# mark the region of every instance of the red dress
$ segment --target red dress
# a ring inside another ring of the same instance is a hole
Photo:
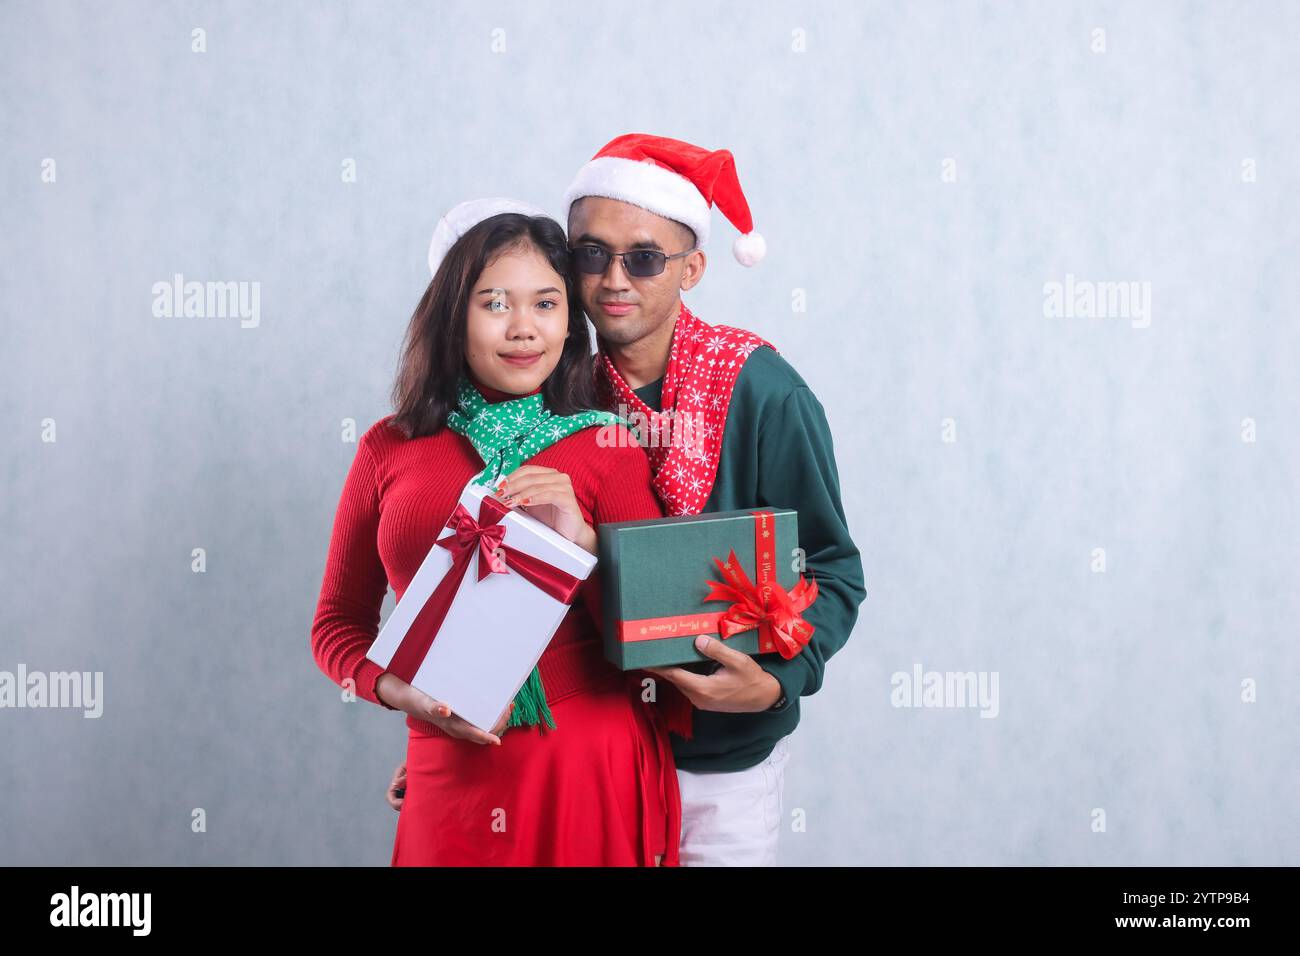
[[[556,730],[544,725],[506,729],[500,748],[448,737],[434,724],[408,716],[407,783],[391,860],[393,865],[653,865],[657,854],[664,865],[678,865],[680,799],[668,732],[657,707],[640,700],[640,672],[623,674],[604,660],[600,640],[599,567],[584,585],[538,663]],[[339,684],[351,677],[358,695],[384,707],[373,688],[383,669],[363,656],[377,633],[385,590],[390,583],[400,599],[467,483],[484,466],[468,440],[450,429],[409,441],[384,418],[361,438],[339,503],[312,634],[313,653],[320,667]],[[590,524],[662,516],[645,453],[620,425],[617,447],[598,446],[599,427],[586,428],[558,441],[527,462],[568,473],[583,515]],[[479,388],[492,402],[504,394]]]

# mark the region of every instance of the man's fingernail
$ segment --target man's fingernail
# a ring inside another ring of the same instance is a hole
[[[705,635],[701,635],[696,638],[696,648],[702,648],[707,646],[711,639],[711,638]]]

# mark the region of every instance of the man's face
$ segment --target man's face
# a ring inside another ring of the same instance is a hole
[[[698,283],[705,269],[704,253],[697,250],[684,257],[667,261],[662,274],[646,277],[629,277],[621,257],[612,257],[604,275],[577,274],[582,305],[602,338],[615,345],[627,345],[639,340],[676,318],[680,293]],[[571,207],[568,232],[570,245],[589,244],[600,246],[612,253],[640,249],[655,249],[669,256],[693,248],[694,234],[688,227],[631,204],[601,197],[584,197]]]

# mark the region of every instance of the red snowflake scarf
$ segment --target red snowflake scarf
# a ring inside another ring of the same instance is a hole
[[[670,516],[699,514],[709,498],[714,482],[727,414],[735,382],[747,357],[759,346],[775,347],[750,331],[726,326],[712,326],[697,318],[683,303],[675,324],[668,364],[662,381],[661,410],[655,411],[639,398],[617,370],[608,353],[602,347],[597,360],[597,385],[604,408],[614,409],[631,423],[633,431],[646,451],[654,476],[654,487]]]
[[[737,378],[747,358],[759,346],[775,347],[754,333],[734,327],[709,325],[696,317],[683,303],[675,324],[668,363],[662,382],[660,410],[656,411],[639,398],[619,372],[603,347],[596,358],[596,381],[602,405],[629,421],[630,428],[646,451],[654,476],[653,485],[669,516],[700,514],[709,497],[715,480],[728,409]],[[692,735],[692,708],[687,698],[669,683],[661,699],[668,729],[689,740]]]

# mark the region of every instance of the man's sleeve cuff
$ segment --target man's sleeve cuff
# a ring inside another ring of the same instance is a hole
[[[790,709],[798,698],[803,695],[810,672],[809,667],[800,654],[788,660],[778,656],[770,660],[758,660],[760,666],[779,681],[785,700],[780,705],[769,709],[770,713],[782,713]]]

